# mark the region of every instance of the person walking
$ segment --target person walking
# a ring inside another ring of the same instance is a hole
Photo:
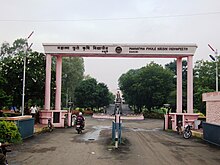
[[[32,119],[33,117],[36,122],[36,118],[37,108],[36,104],[35,106],[32,105],[30,109],[30,112],[32,116]]]

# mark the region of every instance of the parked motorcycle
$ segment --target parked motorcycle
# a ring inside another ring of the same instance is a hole
[[[183,136],[185,139],[189,139],[192,135],[192,131],[191,130],[192,126],[188,124],[185,126],[185,128],[183,132]]]
[[[4,154],[5,158],[5,159],[4,162],[0,162],[0,164],[4,164],[8,165],[7,159],[6,158],[7,158],[6,155],[7,152],[11,152],[11,149],[8,149],[7,146],[11,145],[7,143],[0,143],[0,153],[3,154]]]

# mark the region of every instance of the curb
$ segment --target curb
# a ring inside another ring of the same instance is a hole
[[[144,116],[142,115],[133,115],[125,116],[121,115],[121,119],[124,120],[144,120]],[[115,119],[115,116],[110,115],[106,114],[93,114],[92,117],[96,119]]]

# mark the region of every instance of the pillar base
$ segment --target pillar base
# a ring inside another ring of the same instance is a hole
[[[179,119],[180,121],[181,119],[182,123],[183,129],[184,127],[187,123],[193,126],[194,129],[194,121],[197,120],[199,115],[195,113],[169,113],[169,115],[171,118],[172,126],[172,130],[175,131],[176,131],[177,123]],[[165,130],[169,129],[168,128],[168,116],[166,113],[165,118]]]
[[[61,127],[70,126],[71,120],[70,122],[71,118],[69,116],[66,120],[65,122],[65,119],[67,114],[71,114],[66,110],[42,110],[39,112],[40,116],[40,124],[48,124],[48,119],[50,118],[52,123],[54,127]]]

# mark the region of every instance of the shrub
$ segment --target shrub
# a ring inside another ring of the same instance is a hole
[[[72,114],[74,115],[78,115],[80,111],[78,110],[72,110]]]
[[[164,118],[164,114],[163,114],[156,112],[143,112],[144,118],[148,118],[157,119],[163,119]]]
[[[91,110],[85,110],[83,114],[86,115],[93,115],[93,111]]]
[[[21,134],[20,134],[18,129],[15,123],[13,122],[6,121],[2,120],[1,122],[0,120],[0,141],[12,143],[18,143],[22,141]]]

